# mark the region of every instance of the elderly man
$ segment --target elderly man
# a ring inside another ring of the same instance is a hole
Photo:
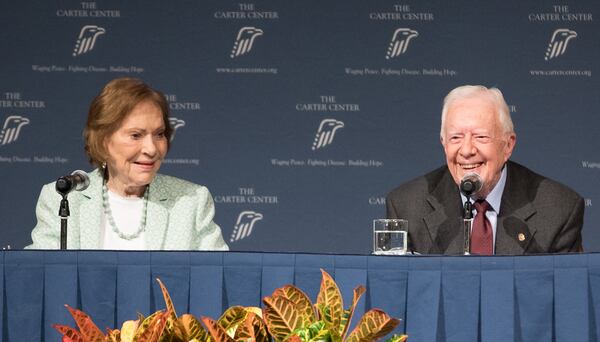
[[[523,166],[509,160],[516,142],[516,137],[508,107],[499,89],[480,86],[461,86],[451,91],[445,98],[442,112],[440,137],[446,156],[446,165],[394,189],[386,198],[387,218],[403,218],[409,220],[409,247],[412,251],[424,254],[463,254],[464,236],[462,225],[462,207],[467,198],[460,192],[459,185],[465,175],[474,173],[480,176],[482,188],[472,196],[474,218],[471,236],[471,253],[483,255],[497,254],[508,255],[572,252],[582,251],[581,231],[583,222],[584,202],[581,196],[565,186],[537,174]]]

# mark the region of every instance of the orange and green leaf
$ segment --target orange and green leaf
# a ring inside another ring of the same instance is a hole
[[[201,320],[205,325],[214,342],[215,341],[222,342],[235,342],[219,324],[218,322],[208,317],[201,317]]]
[[[186,336],[186,332],[179,319],[173,320],[171,315],[167,319],[166,325],[162,335],[161,342],[183,341],[187,341]]]
[[[301,338],[300,337],[296,335],[294,335],[290,336],[287,340],[284,341],[287,342],[303,342]]]
[[[353,300],[351,305],[348,310],[344,310],[344,313],[342,317],[341,323],[341,327],[340,336],[344,338],[349,328],[356,306],[358,302],[362,295],[366,292],[366,288],[363,286],[359,286],[354,289],[353,294]]]
[[[316,304],[313,305],[307,295],[293,285],[287,285],[275,290],[271,297],[264,297],[265,308],[234,306],[225,311],[219,320],[215,321],[207,317],[202,317],[206,330],[194,316],[187,314],[177,318],[172,300],[164,284],[158,279],[167,309],[163,311],[158,311],[145,318],[139,313],[137,321],[126,321],[120,331],[107,329],[108,333],[105,337],[88,315],[79,310],[66,306],[80,330],[62,325],[52,325],[63,335],[62,342],[234,342],[241,341],[267,342],[271,340],[297,342],[307,341],[356,342],[367,342],[376,340],[388,334],[399,324],[400,320],[390,317],[381,310],[373,309],[364,315],[355,329],[344,339],[358,302],[366,290],[363,286],[355,287],[352,305],[344,311],[342,296],[336,283],[326,271],[322,270],[321,285]],[[407,336],[393,335],[388,342],[406,342]]]
[[[281,297],[266,297],[262,300],[265,304],[263,311],[263,318],[267,325],[268,330],[276,340],[283,340],[296,329],[303,327],[303,319],[301,314],[297,310],[293,302],[286,298],[279,296]]]
[[[259,307],[245,307],[245,310],[249,312],[253,313],[259,318],[257,319],[262,319],[262,309]]]
[[[220,326],[227,332],[228,336],[232,337],[235,336],[235,332],[239,325],[243,323],[246,318],[248,313],[243,306],[234,306],[227,309],[217,321]]]
[[[109,342],[122,342],[121,337],[120,331],[117,329],[113,330],[111,329],[107,329],[107,334],[105,338],[106,341]]]
[[[64,305],[69,311],[76,323],[79,328],[81,335],[86,342],[104,342],[105,336],[102,331],[98,328],[89,316],[82,311],[77,309],[72,308],[68,305]]]
[[[138,334],[134,337],[134,341],[141,342],[154,342],[158,341],[162,334],[165,329],[167,321],[172,313],[168,310],[166,311],[160,311],[148,317],[146,320],[150,319],[150,322],[146,325],[144,330],[138,329]]]
[[[83,336],[74,328],[65,325],[55,324],[51,326],[56,329],[59,333],[63,335],[63,340],[65,336],[66,337],[72,341],[77,342],[84,342]]]
[[[187,341],[195,339],[202,341],[206,340],[207,336],[208,336],[205,330],[200,323],[193,315],[189,314],[185,314],[178,318],[178,320],[183,330],[185,336],[183,340]]]
[[[345,341],[348,342],[365,342],[377,340],[391,332],[400,322],[400,320],[391,317],[381,310],[377,309],[372,309],[363,316],[356,327],[349,335]]]
[[[248,312],[247,316],[243,323],[238,328],[234,337],[235,341],[247,341],[262,342],[266,342],[270,341],[270,339],[265,325],[261,318],[253,312]]]
[[[319,321],[310,325],[307,329],[303,329],[294,333],[299,336],[300,336],[302,340],[307,341],[322,341],[341,342],[341,338],[337,332],[330,329],[329,328],[324,321]]]
[[[311,301],[307,295],[302,291],[296,287],[292,285],[286,285],[279,288],[274,291],[271,297],[278,297],[280,296],[288,299],[295,304],[296,308],[302,316],[303,320],[306,324],[314,323],[317,318]]]
[[[156,311],[149,316],[143,319],[139,324],[135,331],[135,334],[133,340],[137,340],[141,334],[142,334],[147,330],[150,325],[159,315],[163,314],[163,311]]]
[[[187,341],[184,328],[181,324],[177,317],[176,311],[170,295],[166,287],[158,277],[156,282],[158,282],[162,292],[165,303],[166,309],[171,312],[169,317],[165,328],[166,332],[165,335],[171,339],[175,338],[175,339]]]
[[[321,268],[322,276],[321,287],[317,299],[317,307],[328,308],[329,315],[325,321],[331,328],[333,330],[339,331],[339,327],[342,319],[343,311],[343,302],[340,290],[331,276]]]
[[[406,342],[408,338],[408,335],[393,335],[392,337],[387,339],[386,342]]]
[[[160,279],[156,278],[157,282],[158,282],[162,292],[164,299],[167,311],[171,312],[170,317],[173,321],[177,320],[177,315],[171,298],[169,293],[167,289]]]

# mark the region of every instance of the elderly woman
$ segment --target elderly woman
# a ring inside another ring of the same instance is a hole
[[[170,146],[171,129],[168,118],[168,104],[163,94],[151,88],[138,79],[120,78],[109,82],[91,104],[84,134],[85,150],[92,164],[98,168],[90,173],[90,185],[86,190],[70,193],[69,198],[71,212],[67,244],[68,249],[199,250],[227,250],[219,226],[213,222],[214,204],[207,187],[157,173]],[[55,183],[43,186],[36,210],[37,224],[32,233],[33,244],[26,247],[37,249],[59,249],[60,231],[60,220],[57,214],[61,197],[55,190]]]

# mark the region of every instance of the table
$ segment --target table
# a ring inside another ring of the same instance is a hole
[[[309,254],[222,252],[19,251],[1,251],[0,278],[0,331],[0,341],[59,341],[59,335],[50,325],[54,323],[75,325],[63,304],[79,308],[89,314],[101,329],[120,327],[123,321],[137,318],[137,311],[145,315],[165,307],[155,278],[160,278],[168,288],[178,314],[188,313],[216,318],[231,305],[260,306],[262,297],[270,295],[275,288],[292,283],[304,291],[314,300],[319,289],[322,268],[334,276],[343,294],[345,307],[349,305],[354,287],[363,284],[368,289],[358,305],[354,321],[370,308],[377,307],[403,320],[396,332],[407,332],[410,341],[598,341],[600,328],[600,253],[566,255],[465,257],[419,256],[405,257]]]

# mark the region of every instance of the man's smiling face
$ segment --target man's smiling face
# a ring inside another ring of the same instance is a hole
[[[449,104],[441,139],[444,149],[448,168],[455,181],[458,185],[466,173],[476,173],[482,177],[483,187],[476,197],[485,198],[494,187],[500,178],[502,168],[511,155],[516,141],[516,134],[505,132],[498,117],[494,103],[487,95],[481,94],[455,100]]]

